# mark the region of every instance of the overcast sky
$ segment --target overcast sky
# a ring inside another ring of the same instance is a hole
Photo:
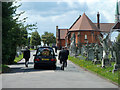
[[[97,22],[96,18],[97,16],[97,12],[101,13],[100,14],[100,22],[103,23],[114,23],[115,19],[115,15],[116,3],[117,0],[42,0],[24,0],[24,2],[19,2],[19,4],[22,3],[22,6],[17,10],[17,14],[18,13],[22,11],[26,11],[25,12],[21,17],[21,18],[28,17],[27,22],[25,23],[32,24],[37,22],[38,31],[41,36],[45,31],[46,31],[54,33],[56,36],[56,25],[58,25],[60,29],[61,28],[70,28],[70,27],[79,16],[80,15],[81,15],[85,12],[87,16],[91,19],[93,23],[95,23]]]

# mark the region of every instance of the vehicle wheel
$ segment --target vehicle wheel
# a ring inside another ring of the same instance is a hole
[[[36,64],[34,64],[34,69],[38,69],[38,68]]]

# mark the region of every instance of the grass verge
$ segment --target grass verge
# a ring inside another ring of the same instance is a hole
[[[31,49],[28,50],[37,50],[35,49],[29,48]]]
[[[7,65],[3,64],[1,65],[0,66],[0,73],[6,73],[10,71],[10,69]],[[20,61],[23,57],[23,54],[19,55],[19,57],[17,57],[14,59],[14,63],[16,63]]]
[[[6,65],[1,65],[0,67],[3,67],[1,68],[0,69],[0,73],[5,73],[10,71],[10,68]]]
[[[101,68],[101,66],[100,68],[101,64],[97,64],[97,65],[92,64],[92,61],[81,60],[78,58],[74,58],[76,57],[69,56],[69,58],[68,59],[79,66],[84,68],[97,74],[105,78],[118,84],[118,71],[114,73],[112,73],[114,63],[112,63],[112,67]],[[120,83],[120,82],[119,81],[119,83]]]
[[[14,60],[14,63],[16,63],[20,61],[22,58],[23,60],[23,54],[21,54],[21,56],[20,54],[18,58],[17,56]]]
[[[0,65],[0,75],[2,72],[2,65]]]

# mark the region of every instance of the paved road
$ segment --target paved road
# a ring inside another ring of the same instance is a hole
[[[64,71],[60,70],[60,65],[58,61],[57,64],[57,69],[55,70],[45,70],[39,69],[37,70],[33,69],[33,55],[30,59],[30,63],[28,68],[25,67],[24,63],[24,59],[21,61],[16,65],[10,65],[11,69],[12,69],[11,73],[2,74],[2,88],[118,88],[117,86],[89,72],[82,69],[69,61],[68,62],[68,67],[64,69],[66,70]],[[31,54],[32,55],[36,52],[34,51],[32,51]]]

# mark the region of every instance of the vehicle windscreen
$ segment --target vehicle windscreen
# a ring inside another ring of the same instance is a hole
[[[47,48],[39,48],[37,52],[37,55],[40,56],[53,56],[54,54],[54,53],[53,49]]]

